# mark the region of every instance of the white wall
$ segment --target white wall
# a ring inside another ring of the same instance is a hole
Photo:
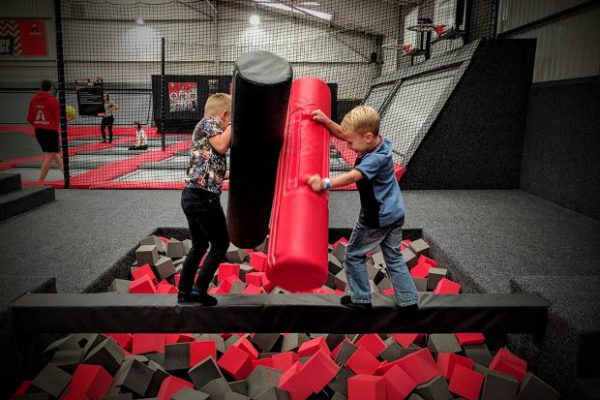
[[[506,35],[507,38],[537,38],[537,45],[533,81],[536,82],[580,78],[600,75],[600,46],[597,42],[600,38],[600,5],[596,7],[571,14],[566,15],[560,19],[552,20],[547,23],[535,25],[522,32]],[[498,21],[499,33],[514,29],[577,5],[584,0],[538,0],[526,2],[511,0],[500,0],[500,5]]]

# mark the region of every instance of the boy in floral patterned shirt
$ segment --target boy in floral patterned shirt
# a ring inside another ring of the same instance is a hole
[[[188,221],[193,246],[186,258],[180,275],[178,302],[196,302],[208,306],[216,305],[218,301],[207,293],[208,287],[219,265],[224,259],[229,243],[225,217],[220,201],[221,187],[226,175],[226,153],[231,143],[231,129],[230,125],[231,109],[231,97],[224,93],[217,93],[209,96],[204,109],[204,117],[195,127],[192,139],[190,164],[187,170],[186,186],[182,193],[181,205]],[[210,242],[210,250],[195,283],[194,278],[198,270],[199,263],[208,248]]]

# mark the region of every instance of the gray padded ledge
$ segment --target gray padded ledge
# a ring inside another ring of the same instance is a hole
[[[194,304],[177,305],[176,297],[167,295],[134,295],[110,293],[92,294],[25,294],[11,305],[18,329],[34,332],[57,333],[80,332],[160,332],[164,333],[179,332],[210,333],[235,332],[272,333],[291,332],[326,332],[330,333],[407,332],[449,333],[456,332],[511,333],[528,333],[541,334],[545,331],[548,302],[537,295],[529,294],[500,294],[420,295],[418,315],[407,316],[395,304],[391,296],[373,295],[373,310],[360,312],[340,305],[340,295],[299,295],[281,294],[259,295],[217,295],[219,304],[213,308]]]

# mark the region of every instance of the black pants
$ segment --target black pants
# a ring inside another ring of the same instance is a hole
[[[113,130],[114,116],[106,116],[108,117],[103,117],[101,124],[101,132],[103,140],[106,140],[106,138],[105,130],[108,126],[109,136],[109,142],[112,142],[113,136]]]
[[[193,246],[187,256],[182,269],[179,284],[179,291],[187,295],[192,289],[195,274],[198,270],[199,263],[202,257],[206,252],[210,242],[210,251],[198,276],[196,285],[201,294],[205,294],[212,279],[220,263],[224,261],[229,244],[229,239],[224,212],[221,205],[219,196],[206,190],[185,188],[182,193],[181,204],[188,221]]]

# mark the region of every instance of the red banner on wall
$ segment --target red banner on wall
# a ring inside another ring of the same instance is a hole
[[[45,27],[45,20],[0,20],[0,55],[23,56],[47,56],[47,49]]]

